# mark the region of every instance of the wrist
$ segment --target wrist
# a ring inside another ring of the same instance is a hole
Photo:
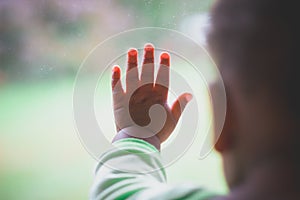
[[[151,133],[147,130],[139,130],[138,134],[137,132],[136,134],[136,130],[128,128],[124,128],[119,131],[113,139],[112,142],[114,142],[122,139],[129,138],[134,138],[146,141],[147,142],[154,146],[154,147],[160,151],[161,142],[159,138],[155,134]],[[145,137],[146,136],[148,137]]]

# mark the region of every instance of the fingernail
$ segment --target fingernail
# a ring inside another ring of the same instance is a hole
[[[191,101],[193,97],[191,94],[186,94],[185,98],[187,102]]]
[[[112,70],[114,74],[115,73],[120,72],[120,70],[118,66],[114,66]]]
[[[129,49],[128,54],[130,56],[136,56],[137,54],[137,50],[133,48],[131,49]]]
[[[161,54],[161,59],[169,59],[170,57],[168,53],[165,52]]]
[[[161,60],[161,64],[163,65],[170,66],[170,55],[167,53],[165,52],[161,54],[160,58]]]
[[[154,46],[150,43],[147,43],[144,47],[145,50],[148,51],[153,51],[154,50]]]
[[[144,63],[153,63],[154,61],[154,48],[152,44],[146,44],[144,48]]]
[[[119,79],[120,77],[120,68],[118,66],[114,66],[112,71],[113,71],[112,77],[114,78],[112,79]]]
[[[137,50],[133,48],[129,50],[128,53],[128,62],[131,63],[135,63],[137,60]]]

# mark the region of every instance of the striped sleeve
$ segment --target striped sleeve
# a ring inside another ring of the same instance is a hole
[[[105,153],[100,157],[100,161],[96,169],[96,176],[91,190],[90,197],[91,200],[116,199],[178,199],[195,199],[202,200],[214,198],[215,195],[191,184],[171,185],[166,183],[166,173],[161,163],[159,151],[152,145],[142,140],[133,138],[128,138],[126,139],[119,140],[114,143],[115,147]]]

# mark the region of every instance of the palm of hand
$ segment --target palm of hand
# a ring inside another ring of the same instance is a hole
[[[154,49],[152,45],[146,45],[142,70],[141,79],[140,81],[138,77],[137,62],[137,51],[133,49],[128,52],[128,66],[126,76],[126,91],[125,93],[120,82],[120,70],[118,66],[114,67],[112,81],[114,108],[114,112],[117,130],[119,131],[128,127],[133,126],[132,122],[139,126],[144,127],[148,125],[151,121],[149,114],[149,111],[151,107],[157,104],[162,106],[166,113],[166,119],[161,130],[156,135],[162,143],[164,141],[170,136],[176,125],[186,104],[191,100],[191,94],[185,93],[178,97],[177,99],[170,108],[167,103],[169,79],[169,55],[165,53],[161,54],[160,68],[157,75],[156,84],[154,84]],[[127,115],[129,110],[129,116]],[[142,134],[140,137],[143,138]]]

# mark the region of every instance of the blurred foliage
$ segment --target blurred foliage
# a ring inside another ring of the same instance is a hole
[[[51,1],[40,1],[29,0],[25,1],[0,1],[0,59],[1,63],[0,68],[0,80],[6,78],[6,80],[42,79],[66,76],[75,74],[81,62],[91,49],[98,43],[102,41],[108,36],[130,28],[155,26],[176,29],[178,29],[178,24],[187,16],[207,11],[213,1],[205,0],[200,1],[194,0],[180,1],[166,0],[162,1],[158,0],[124,0],[82,1],[78,0],[68,1],[53,0]]]

